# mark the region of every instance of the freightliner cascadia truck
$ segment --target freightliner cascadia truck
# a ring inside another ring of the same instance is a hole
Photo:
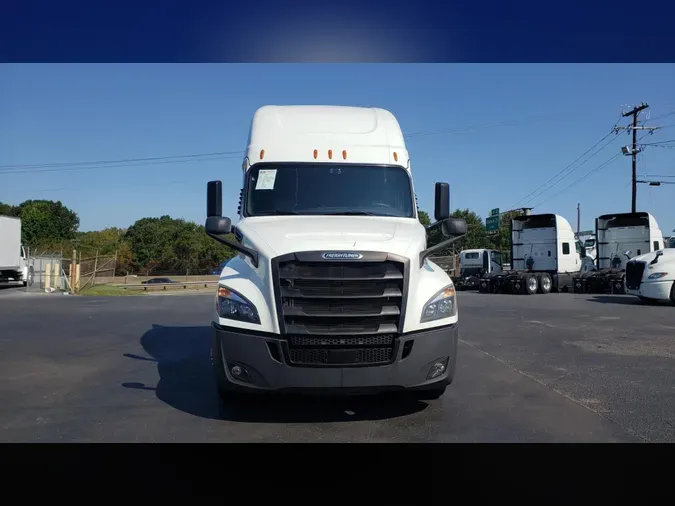
[[[376,108],[325,106],[263,106],[254,113],[244,163],[237,224],[222,215],[222,181],[208,182],[206,234],[238,252],[223,268],[213,306],[212,337],[212,364],[221,401],[243,393],[268,392],[370,393],[388,390],[413,391],[423,398],[439,398],[453,380],[457,355],[458,313],[456,290],[449,276],[428,258],[466,234],[466,221],[449,216],[449,186],[445,183],[435,183],[435,223],[426,228],[419,222],[409,156],[398,120],[388,111]],[[432,247],[427,247],[427,232],[440,227],[444,241]],[[223,183],[241,187],[239,177]]]

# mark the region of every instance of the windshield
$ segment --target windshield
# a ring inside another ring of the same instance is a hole
[[[312,215],[371,215],[414,218],[413,196],[408,172],[403,167],[344,164],[257,164],[249,170],[248,176],[245,215],[253,216],[293,214]]]

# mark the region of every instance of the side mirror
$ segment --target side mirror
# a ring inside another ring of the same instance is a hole
[[[232,232],[232,227],[230,218],[219,216],[209,216],[206,220],[205,226],[205,230],[207,234],[222,235],[226,235]]]
[[[210,181],[207,185],[207,218],[212,217],[218,217],[222,216],[222,181]]]
[[[623,253],[626,257],[630,259],[632,254],[632,251],[630,250],[626,250],[628,251],[624,251]]]
[[[445,237],[453,237],[462,236],[467,233],[467,227],[466,220],[458,218],[447,218],[442,221],[441,225],[441,229],[442,233]]]
[[[434,216],[436,221],[442,221],[450,216],[450,204],[449,187],[448,183],[437,182],[435,185],[435,197]]]

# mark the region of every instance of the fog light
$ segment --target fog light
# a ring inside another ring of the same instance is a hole
[[[228,363],[228,367],[232,376],[240,381],[247,382],[251,382],[249,371],[248,373],[247,369],[239,365]]]
[[[445,373],[446,369],[446,365],[448,361],[447,357],[446,359],[437,362],[432,365],[427,376],[427,379],[433,379],[438,377]]]

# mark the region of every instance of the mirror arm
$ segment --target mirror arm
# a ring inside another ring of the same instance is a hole
[[[219,242],[248,257],[251,261],[254,267],[257,268],[259,265],[259,256],[258,252],[239,243],[220,236],[219,235],[206,232],[208,236]]]
[[[441,251],[445,249],[452,244],[466,235],[467,234],[463,234],[445,240],[420,252],[419,257],[419,264],[420,268],[422,267],[426,258],[435,253]]]

